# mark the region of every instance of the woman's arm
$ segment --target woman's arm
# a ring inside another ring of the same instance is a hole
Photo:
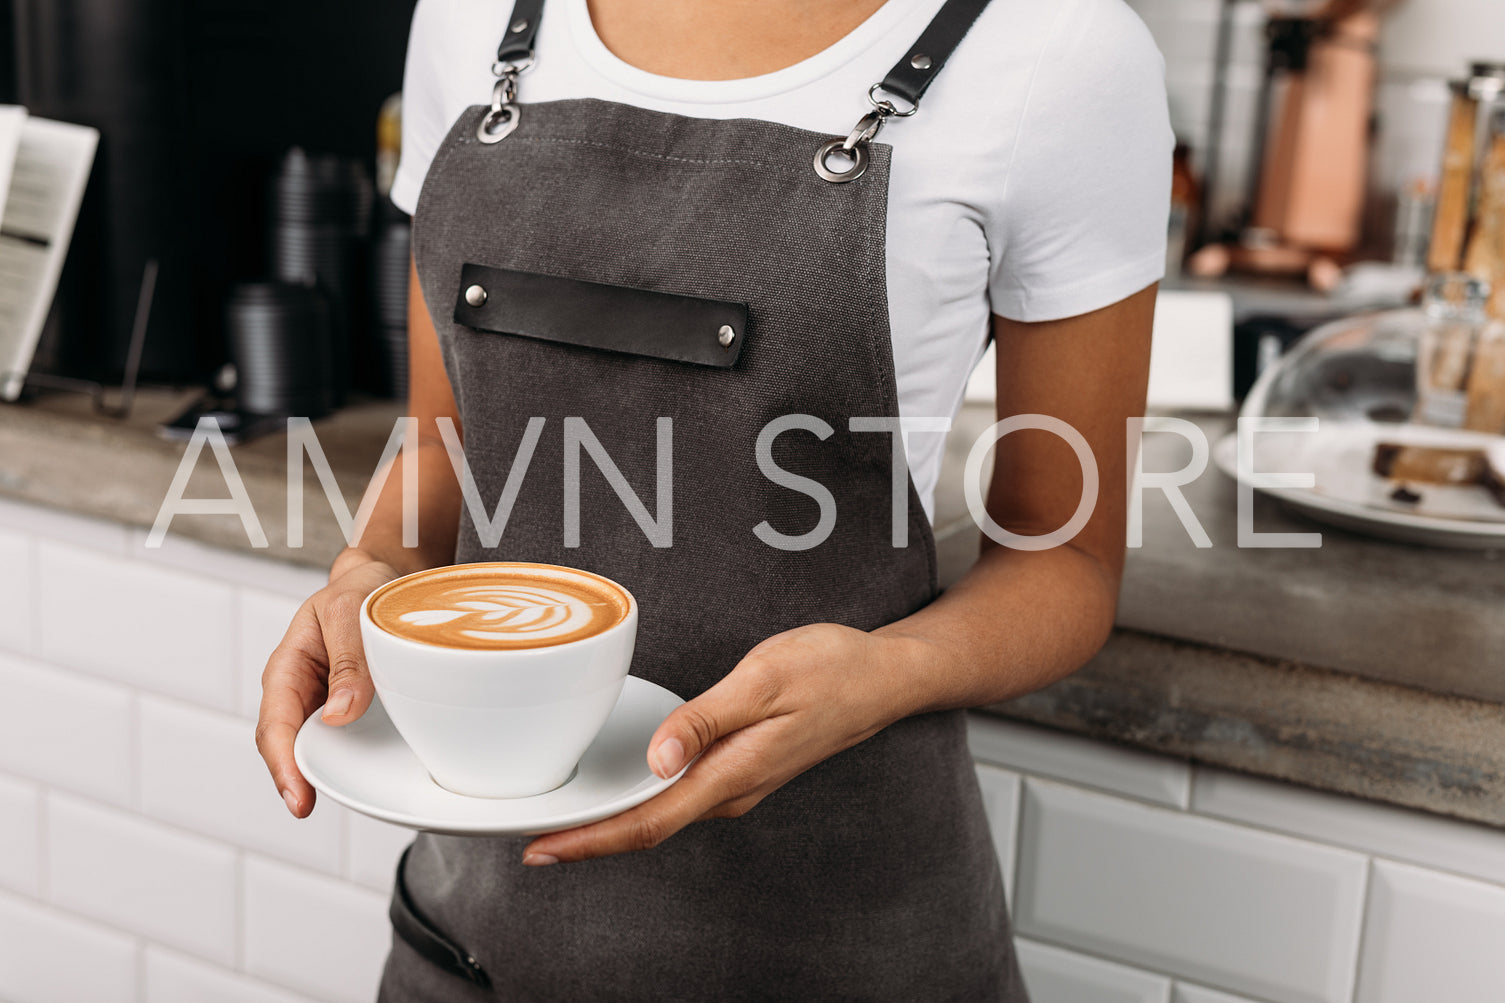
[[[929,607],[872,633],[822,623],[786,632],[757,645],[720,683],[672,713],[650,741],[649,763],[660,776],[669,776],[699,756],[678,784],[646,803],[604,822],[541,837],[525,848],[524,863],[544,865],[651,847],[698,818],[739,816],[796,775],[912,713],[995,703],[1043,687],[1080,667],[1101,647],[1111,630],[1124,558],[1128,456],[1125,421],[1143,413],[1156,286],[1152,286],[1112,306],[1068,320],[1024,325],[996,317],[999,417],[1041,413],[1062,419],[1086,438],[1100,472],[1096,507],[1083,530],[1062,547],[1031,552],[1003,548],[985,538],[980,559],[968,574]],[[1079,461],[1069,445],[1045,431],[1025,430],[1000,440],[986,502],[991,519],[1017,535],[1040,535],[1062,528],[1077,510],[1082,486]]]
[[[366,596],[386,582],[413,571],[452,562],[460,500],[459,487],[435,421],[444,416],[458,422],[457,409],[442,361],[438,341],[414,272],[410,274],[409,319],[409,415],[418,419],[416,450],[399,452],[357,546],[345,548],[332,565],[329,585],[311,597],[298,610],[282,642],[272,654],[262,676],[263,694],[255,742],[290,812],[300,818],[312,811],[315,794],[294,763],[293,746],[300,725],[323,703],[323,719],[335,725],[353,722],[365,712],[375,694],[365,663],[359,628],[359,609]],[[410,459],[418,465],[418,546],[402,546],[402,486],[404,464]]]
[[[1062,547],[1034,552],[1003,548],[984,535],[981,557],[968,574],[928,607],[875,633],[916,645],[917,656],[904,662],[915,675],[901,690],[900,711],[907,713],[996,703],[1043,687],[1075,671],[1100,649],[1112,629],[1124,559],[1128,470],[1135,458],[1126,452],[1126,420],[1144,414],[1155,286],[1105,309],[1066,320],[1026,325],[994,317],[997,364],[997,417],[1039,413],[1059,418],[1077,430],[1089,444],[1098,466],[1099,486],[1094,512],[1082,531]],[[1083,492],[1080,464],[1070,445],[1050,432],[1023,429],[1000,440],[987,498],[989,516],[1006,530],[1021,535],[1042,535],[1061,528],[1073,515]]]
[[[402,491],[403,453],[399,457],[387,477],[371,518],[360,538],[337,557],[331,569],[332,580],[353,565],[372,560],[382,561],[404,574],[452,562],[461,494],[438,429],[437,418],[450,418],[460,432],[458,411],[444,366],[438,338],[425,305],[415,269],[411,268],[408,311],[409,375],[408,415],[417,419],[417,440],[412,453],[419,467],[419,535],[417,548],[402,546]]]

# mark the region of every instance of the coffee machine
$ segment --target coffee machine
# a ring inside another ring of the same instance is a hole
[[[266,266],[266,193],[275,166],[290,147],[374,161],[376,124],[383,101],[400,88],[408,30],[415,0],[366,0],[357,15],[337,0],[0,0],[10,32],[0,32],[0,77],[14,66],[13,97],[34,115],[93,126],[101,132],[100,146],[54,307],[33,367],[60,376],[118,384],[124,371],[144,275],[156,274],[140,362],[142,380],[176,384],[204,382],[225,359],[224,293],[233,280],[259,276]]]

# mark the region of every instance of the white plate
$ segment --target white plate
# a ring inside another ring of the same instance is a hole
[[[1324,423],[1317,433],[1261,433],[1257,446],[1258,470],[1315,473],[1315,487],[1258,489],[1321,522],[1373,536],[1434,546],[1489,549],[1505,547],[1505,511],[1491,498],[1485,488],[1472,486],[1416,485],[1423,502],[1411,507],[1390,498],[1397,484],[1371,472],[1374,447],[1380,441],[1447,447],[1482,445],[1454,433],[1414,426],[1401,426]],[[1213,461],[1227,476],[1237,478],[1237,437],[1232,433],[1219,441],[1212,450]]]
[[[302,774],[323,795],[364,814],[405,827],[456,835],[531,835],[571,828],[616,815],[662,792],[680,777],[661,779],[646,766],[647,744],[659,725],[683,701],[668,690],[640,678],[629,676],[611,716],[583,757],[574,776],[561,787],[534,797],[509,799],[471,798],[437,786],[400,736],[377,699],[356,723],[338,727],[323,723],[318,711],[304,723],[295,741],[295,760]]]

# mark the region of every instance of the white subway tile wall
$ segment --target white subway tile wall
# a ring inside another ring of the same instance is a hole
[[[375,997],[381,969],[390,941],[387,896],[369,890],[266,859],[247,856],[244,866],[244,929],[246,970],[255,976],[337,1003],[370,1003]]]
[[[0,527],[44,539],[68,542],[112,555],[122,555],[126,553],[131,530],[117,522],[78,515],[57,509],[6,498],[0,498]]]
[[[1199,813],[1351,848],[1377,856],[1389,857],[1505,885],[1505,835],[1495,828],[1378,803],[1335,799],[1308,789],[1214,769],[1197,768],[1193,786],[1192,807]]]
[[[121,804],[129,804],[132,798],[133,692],[125,687],[86,677],[66,669],[0,656],[0,769],[52,785]]]
[[[34,554],[32,538],[20,533],[0,530],[0,648],[21,653],[29,652],[33,641],[34,613],[32,606]]]
[[[226,710],[234,708],[237,698],[233,671],[232,616],[234,589],[200,575],[45,540],[40,545],[39,576],[41,652],[47,660],[111,678],[140,688],[161,692]]]
[[[396,867],[403,851],[413,840],[415,834],[411,830],[352,812],[346,812],[347,850],[344,877],[380,892],[389,892],[393,887]],[[333,811],[337,806],[327,799],[315,810]]]
[[[1014,876],[1012,864],[1015,859],[1015,844],[1017,832],[1017,823],[1022,787],[1020,775],[980,762],[976,768],[985,810],[989,821],[993,842],[1002,870],[1006,899],[1012,908]]]
[[[151,1003],[310,1003],[312,999],[151,944],[145,951],[145,999]]]
[[[40,837],[42,796],[40,786],[30,782],[0,775],[0,886],[34,896],[40,895]],[[4,698],[3,689],[0,689],[0,699]]]
[[[1048,945],[1021,938],[1017,942],[1019,961],[1032,1003],[1169,1003],[1172,984],[1168,978]]]
[[[22,1003],[138,1003],[137,938],[27,900],[0,892],[0,999]]]
[[[136,612],[114,624],[113,642],[51,636],[41,647],[0,634],[0,1001],[273,1003],[371,1001],[390,937],[385,914],[395,862],[412,834],[322,801],[309,821],[286,820],[253,747],[260,669],[306,589],[318,588],[323,576],[193,544],[140,554],[122,527],[0,501],[0,603],[18,591],[55,629],[67,614],[48,610],[47,571],[98,573]],[[1488,967],[1503,937],[1505,833],[1225,773],[1040,728],[977,718],[970,734],[1000,863],[1014,894],[1023,963],[1040,1003],[1069,988],[1074,1003],[1149,999],[1193,1003],[1343,999],[1361,969],[1358,924],[1365,923],[1359,1003],[1406,999],[1497,1000],[1505,975]],[[18,549],[44,559],[41,584],[3,560]],[[175,609],[188,628],[164,633],[163,611]],[[1365,909],[1364,869],[1374,870]],[[1444,869],[1485,880],[1462,882]]]
[[[1102,743],[1050,729],[996,719],[977,717],[970,721],[968,731],[969,746],[975,759],[1023,772],[1050,777],[1113,793],[1183,808],[1187,806],[1190,786],[1190,769],[1185,762],[1124,747],[1113,757],[1102,756]]]
[[[1256,1003],[1246,997],[1238,996],[1186,983],[1177,983],[1173,990],[1171,1003]]]
[[[1357,996],[1358,1003],[1411,1003],[1425,999],[1453,1003],[1499,1003],[1505,993],[1505,889],[1448,875],[1433,873],[1405,865],[1379,861],[1374,866],[1362,965]]]
[[[143,812],[197,832],[332,874],[340,872],[343,809],[332,801],[319,803],[310,817],[300,820],[291,816],[255,747],[253,726],[246,720],[146,694],[140,698],[140,787]]]
[[[234,964],[236,915],[236,850],[222,843],[193,836],[123,811],[55,793],[48,796],[45,859],[47,898],[58,906],[143,935],[225,965]]]
[[[1345,1003],[1350,997],[1362,912],[1367,860],[1358,854],[1033,779],[1026,781],[1020,830],[1016,920],[1018,932],[1075,947],[1118,960],[1287,1003]]]
[[[328,583],[327,570],[258,557],[254,550],[234,552],[169,533],[157,548],[148,545],[149,529],[132,529],[128,537],[127,554],[153,563],[206,575],[231,584],[255,588],[289,597],[300,601]]]

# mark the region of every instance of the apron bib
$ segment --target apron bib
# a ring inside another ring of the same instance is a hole
[[[911,482],[905,512],[895,517],[893,434],[851,430],[850,418],[898,416],[887,309],[885,226],[890,147],[870,142],[889,114],[909,114],[883,98],[845,141],[766,121],[696,119],[586,98],[516,106],[516,65],[528,59],[543,0],[523,0],[499,52],[497,95],[459,117],[430,167],[414,217],[414,257],[462,419],[467,459],[488,511],[503,494],[525,438],[535,444],[498,544],[463,514],[455,561],[532,561],[581,567],[621,582],[640,600],[640,629],[631,672],[691,699],[718,681],[760,640],[796,626],[829,621],[868,631],[911,614],[936,596],[934,538]],[[382,981],[382,1001],[757,999],[794,998],[1023,1000],[997,862],[966,741],[963,711],[909,717],[792,780],[741,818],[696,822],[650,851],[537,869],[520,864],[525,839],[420,834],[399,866],[393,902],[394,944]],[[917,44],[916,55],[879,86],[912,105],[986,1],[951,0]],[[578,477],[578,506],[565,503],[571,453]]]

